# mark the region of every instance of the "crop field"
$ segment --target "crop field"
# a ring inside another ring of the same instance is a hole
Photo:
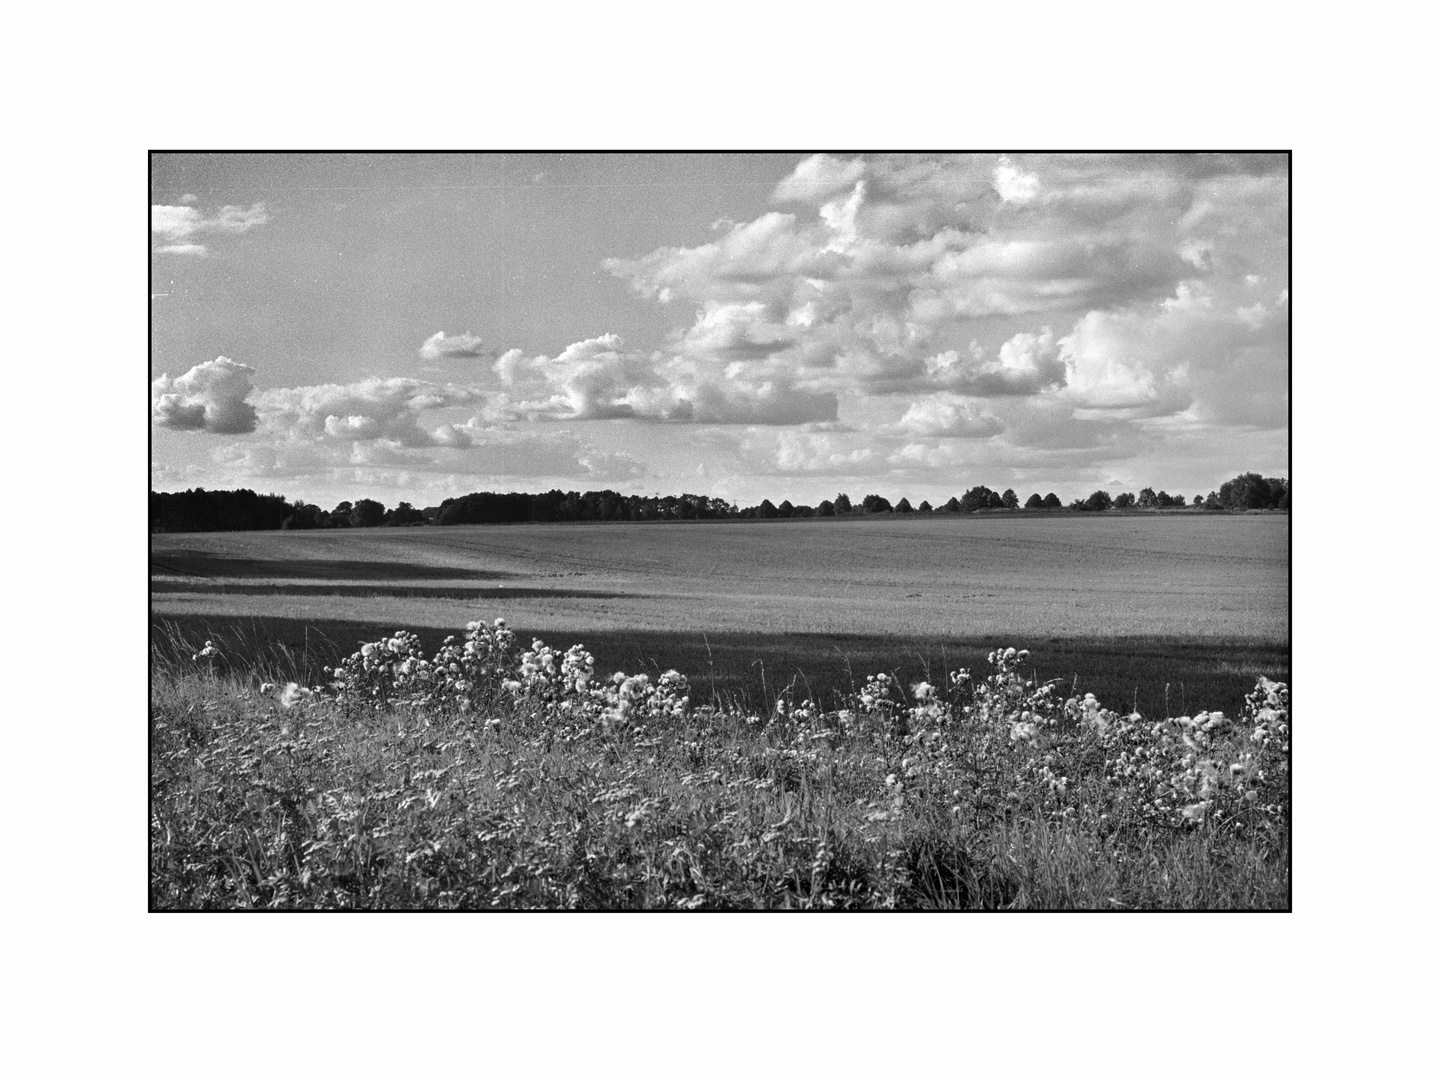
[[[179,652],[212,638],[227,642],[230,656],[272,661],[273,677],[317,681],[319,668],[396,629],[414,630],[429,650],[474,619],[504,617],[525,643],[534,635],[559,648],[583,641],[603,671],[682,671],[702,699],[761,708],[792,682],[822,702],[849,692],[877,670],[911,681],[977,662],[994,646],[1026,646],[1039,679],[1062,679],[1112,705],[1159,716],[1202,708],[1236,711],[1259,674],[1288,681],[1289,519],[1287,515],[1056,515],[952,515],[719,523],[615,523],[158,535],[151,538],[150,581],[153,637]]]

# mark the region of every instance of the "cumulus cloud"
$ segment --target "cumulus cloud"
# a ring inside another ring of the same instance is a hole
[[[964,358],[979,319],[1070,318],[1164,299],[1200,268],[1224,271],[1216,235],[1238,236],[1233,215],[1258,198],[1262,215],[1283,191],[1270,176],[1225,175],[1223,161],[1202,187],[1177,158],[1109,159],[1090,156],[1026,158],[1022,163],[1003,157],[847,160],[821,155],[804,160],[775,190],[776,199],[802,208],[768,212],[749,222],[720,222],[713,240],[691,247],[666,247],[635,258],[607,260],[606,267],[644,296],[670,305],[687,300],[697,305],[695,323],[676,340],[678,356],[688,360],[763,360],[771,377],[813,390],[877,394],[933,392],[937,364],[963,393],[1039,394],[1063,384],[1064,370],[1053,351],[1024,365],[998,360],[980,370]],[[1177,224],[1197,200],[1208,203],[1195,236]]]
[[[721,362],[627,351],[618,335],[608,334],[572,344],[556,356],[527,356],[520,350],[510,350],[496,361],[494,369],[505,389],[508,413],[515,417],[567,420],[632,419],[713,424],[783,425],[837,420],[839,402],[833,393],[797,387],[784,371],[732,358],[740,354],[733,339],[721,352]]]
[[[151,222],[152,232],[159,242],[155,250],[164,253],[203,256],[208,253],[207,246],[193,238],[205,235],[234,235],[246,232],[269,221],[270,216],[263,202],[257,202],[248,208],[227,205],[207,214],[188,202],[194,196],[186,196],[181,205],[151,205]]]
[[[1288,422],[1288,369],[1287,364],[1288,294],[1270,303],[1235,307],[1233,298],[1244,296],[1241,282],[1229,286],[1186,282],[1177,287],[1176,294],[1148,308],[1087,313],[1060,344],[1067,371],[1066,399],[1082,410],[1111,410],[1137,419],[1184,414],[1212,423],[1279,428]]]
[[[467,332],[452,336],[448,336],[442,331],[431,336],[420,347],[419,354],[424,360],[433,361],[452,358],[477,358],[489,355],[482,345],[482,338]]]
[[[1036,175],[1024,173],[1006,157],[1002,156],[997,163],[994,172],[994,187],[1004,202],[1024,204],[1034,199],[1039,189],[1039,179]]]
[[[964,350],[950,350],[925,359],[925,371],[931,382],[972,396],[1035,395],[1048,388],[1062,386],[1066,380],[1066,367],[1060,356],[1060,348],[1050,327],[1045,325],[1038,334],[1019,332],[1001,345],[995,358],[987,360],[985,351],[974,343]]]
[[[198,365],[173,380],[165,373],[152,383],[152,419],[158,426],[179,431],[202,431],[214,434],[245,434],[255,431],[257,424],[257,410],[245,400],[254,390],[252,379],[255,369],[222,356]]]
[[[989,438],[1004,430],[1004,423],[993,415],[980,411],[974,404],[957,395],[943,393],[927,396],[912,403],[898,424],[901,429],[919,436],[955,438]]]
[[[268,432],[300,439],[328,438],[355,441],[385,440],[411,448],[461,445],[462,439],[443,426],[437,431],[425,431],[420,422],[421,415],[429,410],[469,404],[484,396],[474,388],[438,384],[411,378],[371,378],[350,384],[333,384],[264,390],[255,401]]]
[[[821,204],[840,192],[852,189],[864,175],[865,163],[859,159],[844,161],[826,154],[817,154],[800,163],[790,175],[780,182],[774,193],[776,201],[798,201]]]

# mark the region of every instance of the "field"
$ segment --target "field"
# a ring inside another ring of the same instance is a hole
[[[152,620],[160,646],[175,636],[176,654],[208,638],[224,640],[235,660],[274,660],[273,678],[319,679],[319,667],[397,628],[414,630],[430,650],[475,618],[505,617],[527,645],[531,634],[561,648],[583,641],[603,671],[682,671],[704,699],[762,708],[791,680],[827,702],[883,669],[905,682],[979,662],[996,644],[1027,647],[1040,679],[1062,678],[1111,705],[1159,716],[1205,708],[1236,712],[1258,674],[1288,681],[1288,515],[1055,515],[884,516],[858,519],[715,523],[581,524],[176,535],[151,537]]]
[[[709,524],[587,525],[157,536],[152,541],[150,905],[157,909],[1287,909],[1290,903],[1287,516],[1053,516]]]

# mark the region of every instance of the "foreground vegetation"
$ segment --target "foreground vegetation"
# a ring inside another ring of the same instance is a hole
[[[181,660],[157,645],[152,657],[151,902],[154,908],[632,908],[636,909],[933,908],[1287,908],[1289,903],[1289,706],[1286,686],[1261,678],[1237,720],[1209,712],[1150,721],[1024,676],[1024,651],[992,652],[988,674],[956,670],[934,685],[873,675],[839,708],[824,710],[788,686],[764,713],[692,704],[689,685],[678,673],[600,676],[583,646],[560,653],[537,641],[522,652],[504,623],[477,623],[430,655],[406,631],[362,647],[312,687],[277,685],[285,671],[225,668],[222,650],[209,642]]]

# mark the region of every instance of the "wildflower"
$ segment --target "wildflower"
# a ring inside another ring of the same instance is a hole
[[[1038,726],[1032,722],[1019,722],[1012,725],[1010,735],[1011,742],[1022,742],[1033,743],[1038,735]]]
[[[912,694],[917,701],[923,701],[931,698],[934,694],[934,688],[927,682],[923,681],[916,684],[912,687]]]
[[[1209,807],[1209,803],[1203,801],[1184,807],[1181,811],[1182,817],[1188,822],[1194,824],[1200,823],[1203,819]]]
[[[283,707],[290,708],[311,696],[312,691],[293,682],[289,682],[281,695],[280,702]]]

